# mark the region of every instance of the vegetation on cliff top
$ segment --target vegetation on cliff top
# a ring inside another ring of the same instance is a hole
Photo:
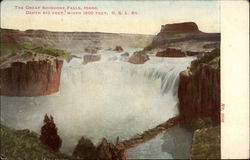
[[[194,134],[192,146],[191,157],[191,159],[220,159],[221,157],[220,151],[221,153],[220,147],[221,143],[220,142],[221,137],[220,134],[220,126],[215,126],[217,127],[203,128],[205,129],[196,130]]]
[[[64,57],[69,55],[70,53],[64,50],[53,48],[49,48],[45,47],[30,43],[0,43],[1,49],[0,47],[1,54],[0,58],[0,62],[3,62],[8,59],[16,55],[22,55],[22,58],[26,58],[32,56],[33,54],[37,54],[37,55],[41,54],[48,55],[55,57]]]
[[[35,133],[28,130],[14,130],[9,128],[2,125],[0,125],[1,151],[1,158],[11,159],[28,160],[34,159],[39,160],[46,159],[44,158],[55,159],[69,159],[72,158],[68,156],[59,152],[56,152],[50,149],[39,142],[38,135]]]
[[[195,71],[201,64],[207,64],[215,58],[220,56],[220,49],[217,48],[211,51],[212,52],[204,53],[204,55],[196,57],[198,58],[194,60],[191,63],[191,71]]]

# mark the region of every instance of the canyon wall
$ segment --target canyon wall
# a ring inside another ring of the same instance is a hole
[[[200,65],[193,71],[188,69],[180,73],[180,77],[178,93],[179,103],[179,111],[180,117],[186,119],[198,117],[210,117],[214,120],[218,121],[220,118],[220,58],[216,56],[213,60],[206,64],[204,63]]]
[[[38,96],[51,94],[59,91],[60,81],[61,69],[64,61],[55,59],[56,60],[42,60],[36,61],[18,62],[14,62],[8,67],[1,68],[0,70],[1,76],[0,74],[1,90],[1,95],[8,96]]]
[[[44,30],[29,30],[23,31],[8,29],[1,29],[1,42],[11,42],[22,43],[27,42],[45,46],[46,47],[58,48],[72,52],[84,52],[85,48],[91,46],[101,47],[101,48],[105,49],[109,48],[113,48],[118,45],[123,47],[136,48],[142,48],[151,43],[153,35],[132,34],[116,33],[112,33],[90,32],[56,32]]]

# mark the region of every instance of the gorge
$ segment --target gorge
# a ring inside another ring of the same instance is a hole
[[[203,55],[209,55],[220,43],[220,34],[208,34],[200,32],[197,25],[191,22],[183,24],[164,25],[158,35],[154,37],[149,35],[135,35],[100,33],[74,33],[52,32],[40,30],[17,31],[4,29],[2,39],[7,43],[33,42],[44,46],[70,50],[72,56],[69,61],[58,58],[47,61],[35,61],[31,60],[26,63],[16,62],[12,63],[9,69],[1,68],[1,108],[2,112],[1,123],[16,129],[29,129],[39,133],[43,117],[47,113],[52,114],[59,129],[59,133],[63,140],[61,151],[66,154],[72,154],[73,150],[81,136],[88,137],[97,147],[104,136],[109,143],[115,144],[118,135],[122,143],[134,136],[138,138],[139,134],[147,130],[155,132],[153,128],[168,120],[177,117],[178,121],[196,118],[211,117],[218,121],[220,97],[220,67],[218,55],[203,59]],[[179,123],[173,124],[173,130],[157,136],[150,141],[146,141],[135,148],[128,148],[128,158],[190,158],[193,132]],[[175,48],[178,52],[170,53],[171,57],[157,57],[158,52],[169,52],[168,48]],[[87,53],[85,49],[90,46],[96,46],[97,50],[92,53]],[[123,50],[119,52],[108,48],[116,46],[122,46]],[[174,54],[183,52],[196,54],[189,56],[179,56]],[[186,146],[177,154],[173,149],[181,146]],[[38,82],[33,87],[25,85],[34,81]],[[33,90],[38,88],[43,88],[36,92],[32,95]],[[135,55],[134,60],[128,60]],[[30,73],[32,76],[22,73]],[[208,45],[213,47],[203,47]],[[93,59],[88,57],[98,57]],[[170,141],[175,141],[174,145]]]

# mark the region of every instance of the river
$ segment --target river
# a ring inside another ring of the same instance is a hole
[[[94,144],[98,144],[103,137],[114,143],[118,135],[121,141],[129,138],[148,129],[152,128],[161,123],[178,114],[178,101],[177,94],[179,78],[179,73],[187,68],[194,58],[190,57],[180,58],[163,58],[150,55],[150,60],[143,64],[136,65],[126,62],[127,57],[121,57],[119,53],[112,51],[99,51],[102,60],[82,65],[82,59],[74,58],[68,63],[65,61],[62,69],[60,90],[58,93],[47,96],[29,97],[13,97],[1,96],[1,122],[10,127],[17,129],[29,129],[39,133],[43,122],[43,118],[46,113],[53,115],[56,124],[58,128],[58,132],[63,141],[61,151],[70,155],[82,135],[92,140]],[[164,150],[165,140],[163,139],[170,136],[165,134],[135,148],[129,150],[129,158],[173,158],[171,154]],[[127,48],[124,52],[128,52],[132,55],[132,52],[141,49],[131,49]],[[189,133],[185,131],[180,132],[184,134],[190,137]],[[82,57],[85,53],[75,55]],[[170,138],[174,135],[173,133]]]

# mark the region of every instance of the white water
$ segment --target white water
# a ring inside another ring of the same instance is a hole
[[[23,129],[27,128],[35,131],[39,133],[45,113],[52,114],[59,130],[59,134],[64,142],[61,151],[66,153],[71,154],[78,140],[81,136],[85,136],[89,138],[97,145],[100,141],[102,137],[106,137],[109,141],[114,142],[117,136],[122,140],[127,139],[138,133],[140,133],[157,125],[178,114],[177,107],[178,100],[177,95],[179,73],[188,66],[193,58],[161,58],[151,56],[149,61],[141,65],[136,65],[125,62],[126,58],[118,56],[122,54],[110,51],[103,51],[101,61],[89,63],[82,66],[82,59],[78,59],[74,58],[70,63],[65,62],[62,71],[60,92],[49,96],[31,97],[1,97],[1,121],[11,127],[18,129]],[[159,137],[136,148],[129,150],[129,158],[172,158],[167,152],[162,152],[161,147],[163,140]],[[79,53],[78,56],[83,56]],[[132,49],[126,51],[133,51]]]

